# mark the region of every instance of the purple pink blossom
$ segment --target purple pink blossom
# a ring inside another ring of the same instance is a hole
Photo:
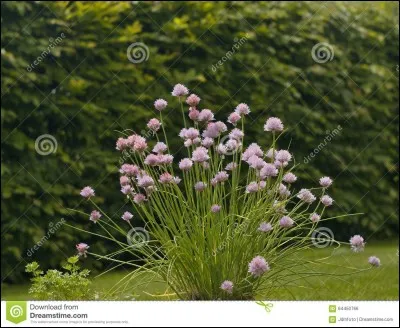
[[[298,198],[306,203],[311,203],[315,201],[316,199],[316,198],[312,193],[310,190],[302,188],[297,195]]]
[[[80,193],[81,196],[88,199],[91,197],[94,197],[95,195],[94,189],[93,189],[89,186],[87,186],[83,188]]]
[[[248,105],[244,103],[240,103],[235,109],[235,112],[241,116],[244,115],[248,115],[250,113],[250,109]]]
[[[200,192],[205,190],[207,186],[207,184],[203,182],[199,181],[201,182],[197,182],[194,187],[196,191]]]
[[[330,196],[326,195],[325,195],[321,197],[321,201],[324,206],[331,206],[333,204],[333,200]]]
[[[165,143],[161,142],[157,142],[157,143],[153,148],[152,152],[157,154],[161,154],[167,151],[167,145]]]
[[[273,229],[271,223],[267,222],[262,222],[259,227],[258,230],[258,231],[263,232],[268,232],[272,230]]]
[[[214,120],[214,115],[212,111],[208,109],[205,109],[201,110],[198,116],[197,120],[203,122],[208,122]]]
[[[232,294],[234,285],[233,286],[233,282],[228,280],[225,280],[221,285],[220,287],[221,289],[229,294]]]
[[[283,181],[290,184],[296,182],[297,178],[292,172],[289,172],[285,174],[283,178]]]
[[[99,211],[95,210],[93,210],[90,215],[89,219],[95,223],[100,219],[102,215],[101,215]]]
[[[370,256],[368,260],[369,264],[373,265],[371,266],[379,267],[381,263],[379,258],[375,256]]]
[[[133,214],[129,213],[131,212],[126,211],[121,217],[123,220],[128,221],[129,221],[133,218]]]
[[[211,206],[211,212],[213,213],[217,213],[221,210],[221,206],[217,204],[215,204]]]
[[[134,195],[133,200],[135,203],[139,205],[146,201],[146,196],[140,193]]]
[[[208,150],[207,148],[200,146],[195,149],[192,154],[192,161],[197,162],[204,162],[208,160],[209,159]]]
[[[331,186],[332,182],[333,182],[331,178],[329,177],[323,177],[321,178],[320,178],[319,182],[322,187],[327,188],[330,186]]]
[[[282,131],[284,127],[280,119],[275,117],[270,117],[266,122],[264,126],[264,130],[266,131],[270,131],[274,132],[278,131]]]
[[[284,228],[289,228],[293,226],[294,225],[294,221],[288,216],[284,216],[280,219],[279,224],[280,226]]]
[[[238,113],[234,112],[230,114],[227,121],[235,126],[236,126],[237,122],[239,121],[241,117]]]
[[[154,106],[156,110],[160,111],[164,110],[167,106],[168,102],[163,99],[158,99],[154,102]]]
[[[86,254],[88,249],[89,249],[89,246],[85,243],[80,243],[76,245],[76,248],[78,252],[78,256],[82,256],[86,257],[88,255]]]
[[[364,250],[365,244],[364,239],[362,236],[358,235],[355,235],[351,237],[350,240],[351,249],[355,252],[361,252]]]
[[[187,95],[189,92],[188,88],[182,84],[176,84],[173,89],[172,93],[172,96],[179,97]]]
[[[263,275],[266,272],[270,270],[270,268],[266,260],[261,256],[256,256],[256,257],[252,259],[248,266],[249,267],[248,272],[252,274],[255,277],[259,277]]]
[[[201,99],[197,95],[193,94],[191,94],[191,95],[187,97],[186,102],[189,106],[194,107],[196,107],[199,103]]]
[[[318,213],[314,213],[310,216],[310,220],[314,223],[316,223],[320,221],[320,215],[316,214]]]
[[[160,121],[158,120],[159,119],[154,118],[150,119],[146,126],[151,130],[155,132],[156,132],[160,129],[161,125]]]
[[[193,161],[188,158],[185,158],[181,160],[179,164],[179,168],[183,171],[187,171],[191,169],[193,165]]]

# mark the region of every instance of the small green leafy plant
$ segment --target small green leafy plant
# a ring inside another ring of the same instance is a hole
[[[76,263],[80,260],[78,256],[74,256],[67,259],[67,263],[62,266],[67,272],[63,272],[56,270],[49,270],[45,273],[41,270],[37,262],[33,262],[26,265],[26,272],[33,274],[32,285],[29,292],[36,300],[89,300],[94,299],[94,294],[91,288],[91,280],[88,278],[90,271],[86,269],[80,270],[80,266]]]

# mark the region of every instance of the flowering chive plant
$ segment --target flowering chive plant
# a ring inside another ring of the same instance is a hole
[[[121,192],[130,202],[134,211],[123,213],[119,221],[114,221],[94,203],[95,191],[90,187],[83,188],[80,194],[94,206],[88,218],[95,223],[90,233],[116,243],[118,250],[108,255],[91,253],[87,244],[81,243],[76,246],[80,256],[94,255],[98,258],[115,262],[117,266],[130,265],[134,269],[121,283],[127,285],[142,281],[140,277],[164,281],[173,292],[181,299],[213,300],[218,299],[254,299],[256,295],[267,296],[273,288],[299,280],[294,273],[297,267],[305,268],[309,261],[304,261],[296,254],[312,246],[314,231],[321,220],[335,219],[331,217],[322,218],[335,201],[326,193],[333,180],[323,176],[319,181],[320,186],[311,189],[299,188],[296,192],[293,185],[301,183],[294,173],[293,156],[287,149],[279,149],[278,138],[284,131],[284,125],[279,118],[271,117],[266,120],[264,127],[266,144],[260,145],[245,140],[245,120],[250,111],[249,105],[242,103],[228,116],[227,123],[215,120],[214,113],[209,109],[200,109],[200,98],[180,83],[173,88],[172,96],[177,98],[181,108],[184,126],[179,135],[186,150],[184,158],[174,162],[174,155],[168,143],[163,115],[169,105],[165,99],[157,99],[153,104],[160,118],[153,118],[146,124],[155,138],[152,142],[137,134],[125,135],[117,140],[116,149],[124,154],[123,158],[130,159],[120,167]],[[130,222],[137,214],[144,222],[149,238],[140,242],[124,239],[135,230]],[[349,245],[354,252],[361,252],[365,245],[363,237],[357,235],[350,238]],[[371,266],[380,266],[380,260],[371,256],[368,260]],[[132,260],[120,260],[119,255],[130,252]],[[104,229],[104,236],[97,233],[98,228]],[[188,110],[184,109],[185,103],[189,106]],[[114,291],[120,290],[117,284]],[[331,242],[339,243],[332,238]]]

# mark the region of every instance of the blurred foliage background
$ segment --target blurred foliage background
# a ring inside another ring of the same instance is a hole
[[[255,139],[264,146],[262,126],[268,116],[280,116],[290,132],[280,141],[282,148],[289,145],[296,157],[301,186],[312,187],[323,174],[336,178],[331,193],[336,203],[330,214],[365,213],[359,216],[341,220],[332,227],[338,239],[346,239],[353,233],[359,233],[367,239],[398,239],[398,73],[399,39],[398,2],[158,2],[52,2],[2,1],[1,46],[2,91],[1,114],[2,161],[1,170],[2,281],[13,282],[27,279],[23,271],[27,262],[38,260],[43,268],[58,267],[61,260],[75,253],[75,244],[83,240],[101,254],[110,245],[63,226],[29,256],[28,252],[61,218],[87,229],[91,228],[87,217],[69,213],[68,208],[76,208],[88,212],[92,209],[78,195],[84,185],[95,187],[98,202],[117,220],[125,209],[118,182],[119,154],[114,150],[118,131],[129,128],[139,132],[154,114],[153,103],[159,96],[171,101],[170,93],[174,84],[183,83],[202,98],[202,108],[212,108],[223,121],[239,102],[249,103],[252,112],[247,122],[248,141]],[[134,42],[144,42],[149,49],[149,60],[134,65],[127,58],[127,47]],[[57,139],[57,152],[42,157],[35,150],[35,139],[48,133]],[[325,63],[315,63],[310,52],[317,43],[328,43],[334,51],[333,58]],[[173,105],[168,108],[167,123],[170,134],[176,135],[180,127],[174,120],[180,109]],[[341,131],[305,164],[304,160],[340,125]],[[241,37],[246,41],[221,66],[217,64]],[[64,37],[36,66],[32,63],[63,33]],[[89,267],[101,269],[101,263],[94,262]],[[176,136],[173,144],[177,150],[180,142]]]

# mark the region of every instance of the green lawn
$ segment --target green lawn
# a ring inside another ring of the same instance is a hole
[[[334,275],[327,276],[309,277],[299,281],[296,287],[284,287],[275,290],[272,294],[262,298],[278,300],[398,300],[399,287],[398,248],[397,244],[372,246],[368,245],[363,253],[354,254],[347,248],[341,248],[335,251],[331,248],[309,250],[302,254],[303,258],[308,260],[331,256],[325,261],[333,265],[318,266],[315,270],[327,272]],[[128,295],[121,295],[121,299],[127,300],[132,299],[145,300],[154,299],[153,294],[163,294],[166,286],[161,283],[151,283],[150,285],[144,286],[140,290]],[[2,285],[2,300],[30,300],[28,292],[29,285]],[[105,291],[111,287],[129,272],[111,272],[94,280],[94,286],[96,290]],[[375,255],[381,259],[382,267],[376,268],[353,275],[338,276],[349,271],[345,267],[369,268],[367,260],[370,255]],[[156,297],[156,299],[172,299],[173,296]]]

